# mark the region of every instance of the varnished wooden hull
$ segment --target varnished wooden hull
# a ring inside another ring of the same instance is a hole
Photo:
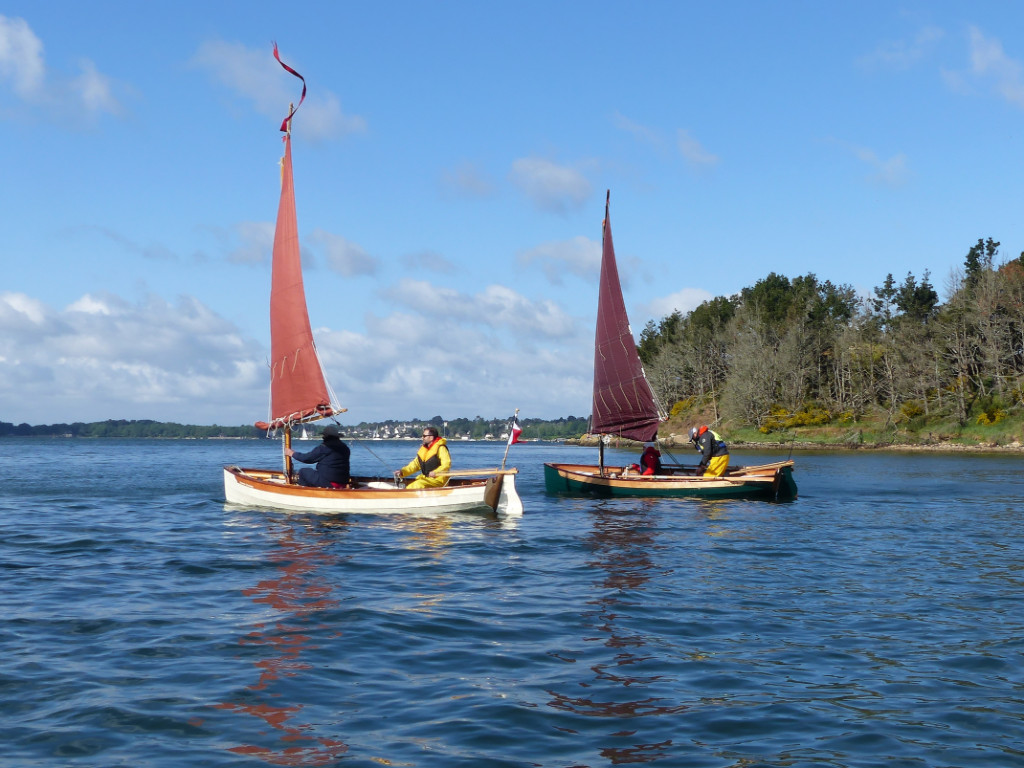
[[[286,483],[282,472],[229,466],[224,468],[225,497],[228,503],[244,506],[268,507],[284,511],[323,514],[367,513],[372,514],[393,514],[435,512],[494,512],[503,516],[520,516],[523,512],[523,505],[516,491],[514,473],[507,473],[473,480],[453,478],[445,487],[409,490],[372,478],[354,478],[354,489],[313,488]]]
[[[794,464],[791,460],[769,464],[732,468],[722,478],[707,478],[684,474],[668,474],[649,476],[633,474],[622,477],[622,467],[606,467],[603,475],[597,465],[547,463],[544,467],[546,490],[550,493],[612,497],[693,497],[714,499],[721,498],[757,498],[782,501],[796,499],[797,487],[792,475]]]

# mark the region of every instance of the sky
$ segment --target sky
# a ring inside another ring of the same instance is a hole
[[[306,293],[316,343],[348,424],[389,419],[502,417],[547,418],[589,415],[601,232],[606,190],[627,309],[636,339],[647,323],[753,285],[772,272],[792,278],[810,273],[867,294],[891,275],[928,274],[940,293],[979,237],[1000,241],[1000,259],[1016,258],[1024,248],[1020,226],[1024,184],[1024,4],[986,1],[730,2],[566,0],[270,3],[262,0],[158,3],[63,0],[7,0],[0,16],[0,422],[39,424],[126,418],[238,426],[268,417],[270,257],[279,190],[280,124],[303,85],[273,60],[273,41],[309,89],[293,123],[293,161]]]

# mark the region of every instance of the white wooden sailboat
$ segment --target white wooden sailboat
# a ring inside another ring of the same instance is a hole
[[[515,486],[516,469],[458,470],[451,472],[446,486],[411,490],[392,481],[369,477],[353,477],[349,488],[317,488],[298,485],[293,475],[291,457],[285,452],[283,470],[255,469],[227,466],[223,470],[226,500],[233,504],[269,507],[286,511],[330,514],[345,513],[399,513],[489,511],[508,516],[522,515],[523,507]],[[293,181],[291,145],[291,123],[297,106],[282,123],[284,154],[281,164],[281,192],[274,240],[271,297],[271,411],[267,422],[257,422],[257,427],[282,433],[284,450],[291,447],[293,429],[300,428],[305,437],[305,423],[335,416],[348,410],[338,406],[323,371],[312,336],[302,278]],[[301,79],[299,74],[279,60],[276,45],[273,54],[285,69]],[[304,79],[301,105],[307,90]]]
[[[723,477],[705,477],[695,474],[695,466],[664,465],[659,475],[630,474],[623,466],[606,466],[604,460],[604,437],[617,437],[646,442],[656,440],[661,412],[641,364],[624,305],[616,263],[609,216],[609,192],[603,225],[603,246],[595,346],[592,433],[602,436],[598,465],[547,463],[544,467],[546,491],[553,493],[565,493],[573,495],[673,497],[793,499],[798,491],[792,476],[794,463],[790,460],[763,465],[731,467]]]

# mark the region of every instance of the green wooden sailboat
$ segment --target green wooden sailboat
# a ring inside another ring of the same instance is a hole
[[[602,259],[595,341],[593,401],[591,433],[600,436],[598,464],[546,463],[543,467],[547,492],[577,495],[660,497],[673,497],[795,499],[798,491],[793,476],[794,462],[790,460],[760,465],[731,467],[722,477],[706,477],[697,474],[694,465],[664,464],[656,475],[641,475],[624,466],[606,466],[604,445],[612,438],[625,438],[641,442],[655,441],[663,414],[643,369],[629,323],[621,291],[609,218],[610,192],[608,193],[603,227]]]

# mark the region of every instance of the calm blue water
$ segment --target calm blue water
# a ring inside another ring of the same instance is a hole
[[[355,516],[330,519],[224,507],[220,467],[224,464],[279,466],[279,448],[256,441],[72,441],[0,439],[4,475],[0,485],[0,764],[6,766],[545,766],[605,766],[652,762],[676,766],[1024,766],[1024,457],[879,454],[797,454],[798,502],[590,501],[545,496],[541,466],[547,460],[593,460],[592,449],[534,444],[511,447],[527,514],[516,523],[472,515],[402,519]],[[354,467],[384,474],[411,458],[416,442],[353,444]],[[455,443],[457,466],[497,466],[505,445]]]

